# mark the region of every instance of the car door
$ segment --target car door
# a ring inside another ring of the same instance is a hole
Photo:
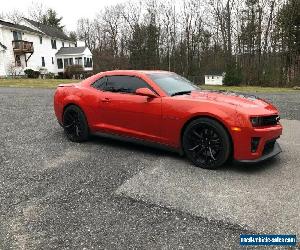
[[[138,88],[145,88],[153,89],[143,80],[135,76],[120,75],[116,76],[107,76],[107,82],[101,86],[101,91],[99,107],[102,110],[99,112],[102,129],[114,133],[137,137],[142,139],[159,140],[161,136],[161,121],[162,117],[161,110],[161,99],[159,96],[155,98],[151,98],[144,96],[136,95],[135,92]]]

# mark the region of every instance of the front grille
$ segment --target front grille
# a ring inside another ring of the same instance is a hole
[[[261,126],[269,126],[278,124],[278,123],[280,119],[281,118],[277,115],[271,115],[273,116],[268,116],[262,117],[261,124]]]
[[[264,147],[263,154],[264,155],[268,154],[273,151],[276,140],[277,139],[272,139],[274,140],[267,141]]]

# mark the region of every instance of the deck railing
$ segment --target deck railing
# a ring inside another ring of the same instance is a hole
[[[32,53],[34,52],[33,43],[34,42],[30,42],[21,40],[14,40],[13,42],[12,40],[13,50],[16,53]]]

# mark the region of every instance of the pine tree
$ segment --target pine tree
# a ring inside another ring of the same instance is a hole
[[[65,28],[63,27],[65,26],[61,25],[62,17],[58,17],[56,11],[50,8],[50,9],[47,10],[46,14],[43,15],[42,19],[42,23],[46,25],[47,25],[61,29]]]

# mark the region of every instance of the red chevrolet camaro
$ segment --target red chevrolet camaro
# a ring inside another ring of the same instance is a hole
[[[58,121],[63,127],[68,138],[75,142],[83,142],[92,134],[104,134],[122,139],[167,147],[187,156],[196,166],[212,169],[223,165],[229,157],[241,162],[258,162],[272,157],[281,152],[281,148],[276,141],[282,133],[282,127],[279,122],[278,110],[269,103],[254,96],[247,96],[242,94],[201,90],[186,79],[172,72],[160,71],[117,70],[99,73],[79,83],[59,85],[54,96],[54,109]]]

